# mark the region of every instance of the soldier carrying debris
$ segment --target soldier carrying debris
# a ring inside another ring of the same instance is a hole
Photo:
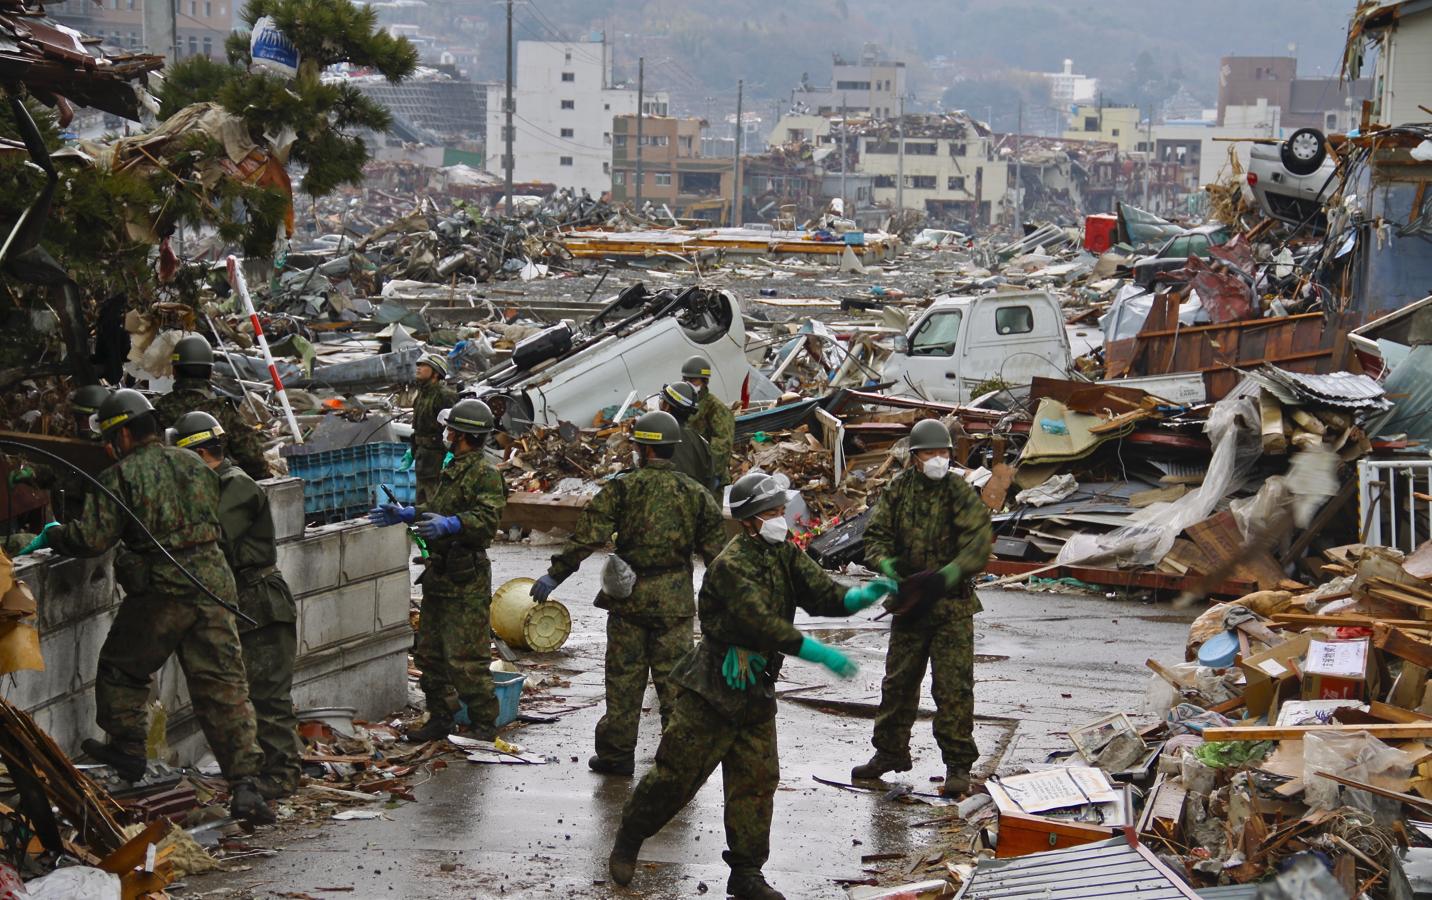
[[[643,693],[649,673],[658,693],[663,727],[670,719],[675,689],[669,673],[692,646],[694,607],[691,556],[698,552],[709,565],[726,543],[721,513],[708,490],[673,467],[672,456],[682,439],[678,422],[667,412],[644,413],[634,424],[637,468],[610,480],[585,508],[574,533],[533,588],[532,597],[542,602],[590,556],[615,536],[615,553],[608,561],[596,606],[609,610],[605,664],[606,712],[596,726],[596,754],[587,761],[591,770],[605,774],[632,775]]]
[[[891,628],[881,700],[874,727],[874,756],[851,771],[853,780],[877,779],[887,772],[911,770],[909,743],[926,668],[930,667],[935,710],[933,730],[947,769],[941,793],[955,797],[969,792],[971,768],[979,756],[973,736],[974,685],[973,658],[973,615],[982,609],[969,579],[987,565],[993,543],[989,510],[963,477],[950,475],[951,437],[944,423],[928,418],[910,429],[908,467],[887,486],[873,507],[864,536],[867,565],[901,581]]]
[[[717,480],[717,494],[730,480],[730,470],[735,430],[735,418],[730,409],[711,393],[709,386],[711,371],[711,363],[705,356],[695,355],[686,360],[681,369],[682,378],[697,390],[697,406],[687,425],[706,440],[710,447],[714,473]]]

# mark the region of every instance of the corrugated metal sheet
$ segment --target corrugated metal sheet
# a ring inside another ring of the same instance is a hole
[[[1384,387],[1369,376],[1342,371],[1318,375],[1293,372],[1268,364],[1256,372],[1249,372],[1249,377],[1266,387],[1286,403],[1314,402],[1353,408],[1374,408],[1386,406]]]
[[[1112,897],[1133,898],[1140,900],[1183,900],[1200,896],[1160,865],[1146,848],[1131,847],[1124,837],[1102,842],[1010,859],[982,860],[957,896],[957,900],[1093,900]]]
[[[1410,355],[1389,374],[1385,385],[1387,392],[1395,397],[1395,406],[1387,418],[1380,421],[1368,430],[1371,436],[1385,436],[1404,433],[1414,439],[1432,443],[1432,345],[1420,345],[1411,349]]]
[[[1196,895],[1203,900],[1252,900],[1257,897],[1258,886],[1255,882],[1251,884],[1222,886],[1200,889]]]

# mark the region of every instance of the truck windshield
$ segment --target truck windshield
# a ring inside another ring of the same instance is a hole
[[[917,329],[910,342],[909,356],[952,356],[955,352],[962,314],[958,309],[931,314]]]

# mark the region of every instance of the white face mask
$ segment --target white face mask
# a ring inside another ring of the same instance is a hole
[[[633,450],[631,456],[633,465],[639,468],[642,462],[642,453],[638,450]]]
[[[771,544],[780,544],[786,540],[788,533],[788,527],[786,519],[782,516],[762,521],[759,531],[761,537]]]
[[[943,480],[948,473],[950,466],[950,460],[948,457],[939,456],[928,459],[922,463],[922,472],[928,478],[936,481]]]

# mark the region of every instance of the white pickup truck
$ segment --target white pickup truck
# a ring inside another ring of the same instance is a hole
[[[882,381],[894,383],[886,390],[892,394],[948,403],[965,403],[973,399],[974,389],[996,378],[1010,385],[1026,385],[1036,376],[1071,378],[1073,354],[1059,301],[1045,291],[1024,292],[999,292],[977,296],[940,297],[924,310],[905,334],[895,337],[895,351],[883,366]],[[1109,383],[1135,387],[1177,403],[1201,403],[1207,399],[1200,374],[1123,378]]]

